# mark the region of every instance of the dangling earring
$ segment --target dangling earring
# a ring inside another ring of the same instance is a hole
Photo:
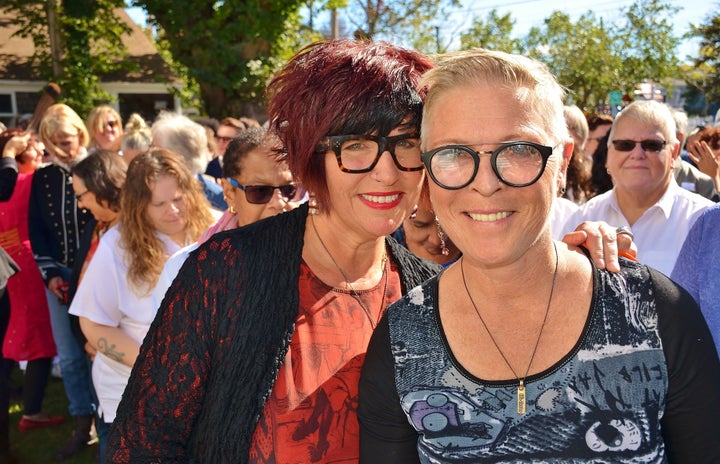
[[[440,225],[438,216],[435,216],[435,222],[437,229],[438,236],[440,240],[441,248],[441,253],[444,257],[449,255],[449,250],[447,247],[445,239],[446,236]]]
[[[559,191],[559,195],[560,197],[564,196],[564,195],[566,192],[566,188],[564,187],[560,187]]]
[[[237,212],[232,204],[230,204],[230,202],[227,196],[225,195],[223,195],[223,200],[229,205],[228,208],[229,213],[233,215],[236,215]]]
[[[315,196],[314,193],[309,193],[308,206],[309,204],[309,215],[314,216],[318,214],[319,212],[318,204]]]

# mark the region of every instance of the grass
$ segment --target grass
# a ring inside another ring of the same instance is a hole
[[[51,415],[60,415],[66,418],[65,422],[56,427],[33,430],[22,433],[18,432],[18,423],[22,416],[22,401],[11,397],[10,410],[10,439],[11,449],[20,464],[43,464],[56,462],[54,456],[65,444],[71,434],[74,427],[74,422],[68,412],[68,403],[64,389],[63,383],[60,379],[51,378],[48,383],[43,404],[43,411]],[[93,445],[64,462],[74,464],[94,464],[98,462],[96,458],[97,445]],[[14,385],[22,385],[22,372],[17,367],[13,373]]]

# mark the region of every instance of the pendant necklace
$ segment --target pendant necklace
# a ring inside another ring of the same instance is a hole
[[[358,293],[351,284],[347,275],[336,261],[323,241],[316,227],[314,217],[312,217],[311,222],[315,233],[322,247],[344,279],[344,283],[351,292],[354,299],[356,300],[363,310],[373,330],[377,327],[377,321],[373,319],[371,311],[364,303]],[[382,263],[384,282],[384,286],[380,306],[380,310],[378,320],[382,314],[388,285],[387,254],[386,249],[383,254]]]
[[[555,254],[555,266],[550,294],[545,313],[531,357],[524,376],[520,378],[500,348],[497,342],[490,331],[481,314],[470,293],[465,277],[463,263],[464,261],[461,257],[460,264],[460,268],[464,286],[471,303],[482,324],[498,352],[519,383],[517,391],[517,410],[518,414],[526,414],[526,392],[525,381],[527,377],[538,348],[543,331],[546,324],[553,295],[558,271],[558,263],[559,259],[556,245],[553,243]]]

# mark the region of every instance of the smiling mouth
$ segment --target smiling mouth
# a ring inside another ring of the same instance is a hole
[[[511,212],[498,212],[500,213],[483,214],[467,213],[470,218],[476,221],[483,222],[491,222],[500,220],[506,218],[512,214]]]
[[[396,194],[382,196],[362,194],[360,196],[367,201],[375,203],[380,203],[382,204],[396,202],[400,195]]]

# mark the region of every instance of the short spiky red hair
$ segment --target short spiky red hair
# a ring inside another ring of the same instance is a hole
[[[273,129],[279,136],[288,152],[290,169],[309,191],[314,192],[321,208],[328,205],[329,193],[327,189],[323,157],[316,154],[316,148],[321,139],[328,135],[353,134],[372,134],[385,135],[402,124],[415,129],[419,133],[424,93],[418,86],[422,74],[433,66],[429,58],[418,52],[401,48],[387,43],[361,42],[345,40],[312,43],[299,52],[274,76],[267,89],[269,119]]]

